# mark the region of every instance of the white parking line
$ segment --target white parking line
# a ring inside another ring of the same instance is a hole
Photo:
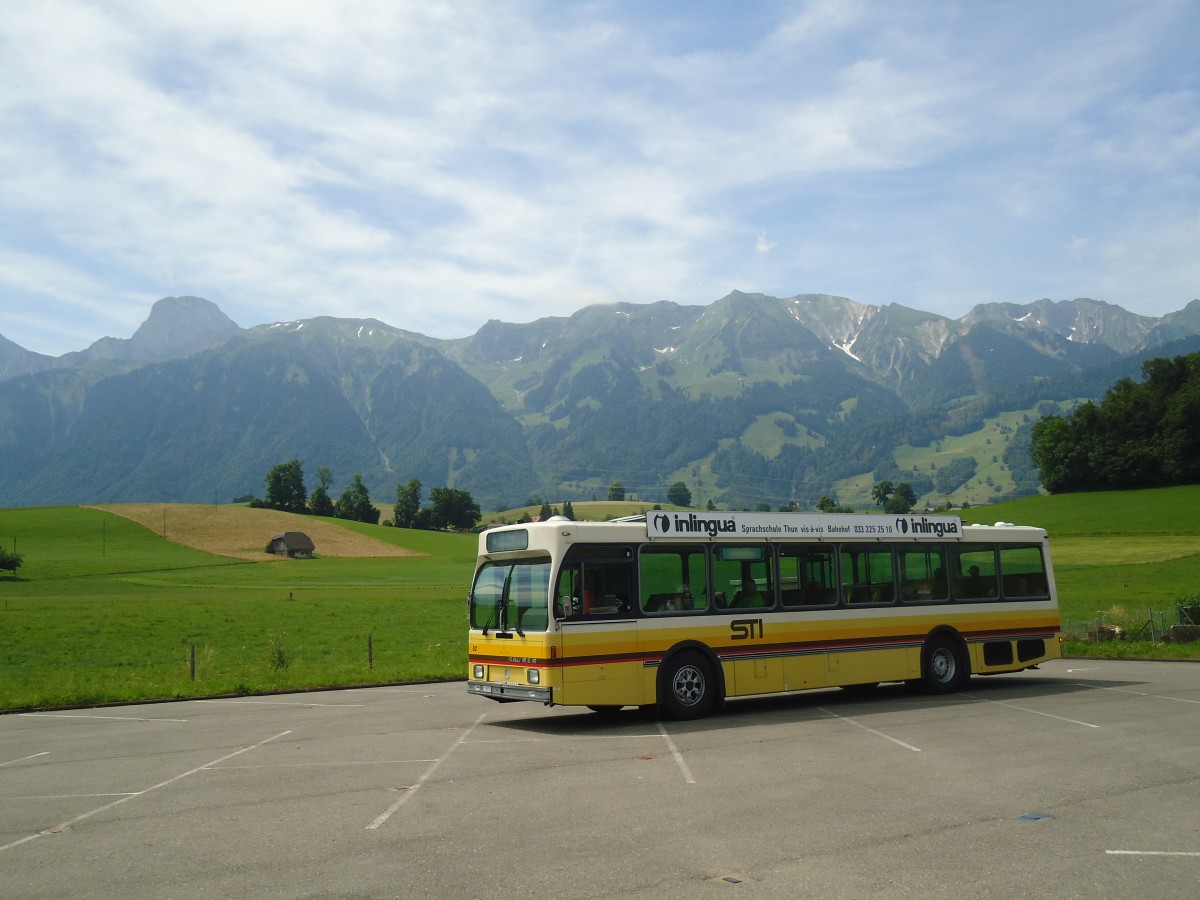
[[[1142,697],[1194,704],[1200,704],[1200,700],[1185,698],[1174,697],[1167,695],[1161,695],[1127,689],[1084,684],[1081,683],[1076,686],[1086,687],[1097,690],[1103,690],[1129,694]]]
[[[976,701],[983,702],[992,703],[1014,709],[1020,711],[1042,716],[1086,727],[1098,729],[1099,725],[1056,715],[1005,702],[963,693],[964,696]]]
[[[135,792],[114,792],[110,793],[93,793],[61,795],[43,795],[6,797],[0,798],[9,801],[18,800],[22,801],[72,799],[133,796]]]
[[[129,721],[152,722],[170,722],[187,723],[187,719],[162,718],[154,717],[141,717],[110,715],[53,713],[20,713],[19,716],[38,718],[61,718]]]
[[[389,808],[365,828],[369,830],[376,830],[383,824],[406,802],[414,795],[433,774],[436,770],[453,752],[457,747],[464,743],[477,726],[483,721],[487,714],[482,712],[474,722],[418,779],[416,783],[405,791]]]
[[[29,835],[4,845],[0,845],[0,853],[46,835],[62,831],[95,815],[113,808],[130,800],[167,786],[220,763],[293,733],[288,730],[251,745],[229,753],[217,759],[139,791],[121,797],[114,801],[79,815],[53,828]]]
[[[15,759],[0,763],[0,768],[10,765],[44,756],[49,755],[49,751],[38,752],[21,758]]]
[[[288,768],[339,767],[375,765],[388,765],[435,762],[431,759],[408,759],[404,760],[337,761],[326,763],[292,763],[257,765],[211,766],[209,771],[225,771],[261,769],[284,769]]]
[[[1105,855],[1116,855],[1174,857],[1200,857],[1200,851],[1152,851],[1130,850],[1107,850]]]
[[[679,751],[668,733],[662,723],[658,723],[658,728],[661,735],[665,741],[669,750],[676,762],[683,776],[685,783],[690,784],[695,784],[695,780],[681,753]]]
[[[852,718],[840,715],[822,707],[817,707],[817,709],[831,717],[851,724],[879,737],[883,738],[913,752],[922,752],[921,748],[912,745],[879,731],[866,726]]]
[[[284,706],[319,707],[363,707],[363,703],[325,703],[269,700],[241,700],[222,698],[204,699],[195,702],[203,703]]]

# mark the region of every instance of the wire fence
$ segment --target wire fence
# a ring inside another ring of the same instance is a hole
[[[1087,620],[1065,620],[1062,624],[1062,632],[1065,640],[1092,643],[1119,641],[1144,641],[1168,643],[1187,643],[1200,641],[1200,594],[1175,604],[1174,608],[1166,610],[1147,609],[1130,612],[1122,608],[1097,613],[1095,617]]]

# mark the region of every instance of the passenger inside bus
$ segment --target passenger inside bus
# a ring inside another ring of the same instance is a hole
[[[730,606],[738,608],[764,607],[768,605],[764,596],[760,593],[756,582],[751,577],[742,581],[742,589],[736,592]]]

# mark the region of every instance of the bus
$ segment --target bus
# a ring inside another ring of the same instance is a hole
[[[958,516],[651,511],[647,515],[605,522],[576,522],[557,515],[543,522],[496,527],[480,533],[477,564],[469,597],[469,692],[498,701],[531,701],[611,712],[626,706],[651,707],[670,719],[698,719],[729,699],[833,687],[867,690],[883,682],[907,681],[939,694],[958,690],[970,676],[1019,672],[1061,655],[1060,620],[1048,539],[1044,529],[1003,523],[990,526],[964,525]]]

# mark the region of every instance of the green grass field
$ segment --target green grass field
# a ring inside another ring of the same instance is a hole
[[[346,528],[428,555],[396,558],[328,558],[249,562],[185,548],[121,517],[97,510],[64,507],[0,510],[0,545],[24,556],[17,577],[0,573],[0,710],[464,677],[467,595],[477,538],[341,522]],[[1135,629],[1151,610],[1171,615],[1179,599],[1200,594],[1200,486],[1158,490],[1031,498],[965,511],[964,520],[989,524],[999,520],[1042,526],[1050,532],[1064,623],[1082,630],[1098,619]],[[1200,658],[1200,644],[1165,645],[1139,641],[1096,645],[1068,643],[1069,653]],[[618,511],[596,504],[600,517]],[[189,657],[195,647],[195,680]]]
[[[7,709],[389,682],[458,678],[464,675],[465,599],[477,546],[475,536],[417,532],[373,526],[345,525],[430,555],[399,558],[328,558],[250,562],[215,556],[174,544],[140,526],[108,513],[74,507],[0,511],[0,543],[24,556],[18,578],[0,575],[0,708]],[[195,650],[195,681],[191,675],[192,646]]]
[[[1196,605],[1200,599],[1200,486],[1026,498],[964,511],[963,520],[984,525],[1002,521],[1045,527],[1050,536],[1064,632],[1082,637],[1093,623],[1121,625],[1131,634],[1144,625],[1153,611],[1156,620],[1174,625],[1176,604],[1188,598]],[[1133,656],[1167,658],[1200,658],[1200,643],[1169,645],[1144,641],[1092,644],[1068,639],[1066,650],[1071,655]]]

